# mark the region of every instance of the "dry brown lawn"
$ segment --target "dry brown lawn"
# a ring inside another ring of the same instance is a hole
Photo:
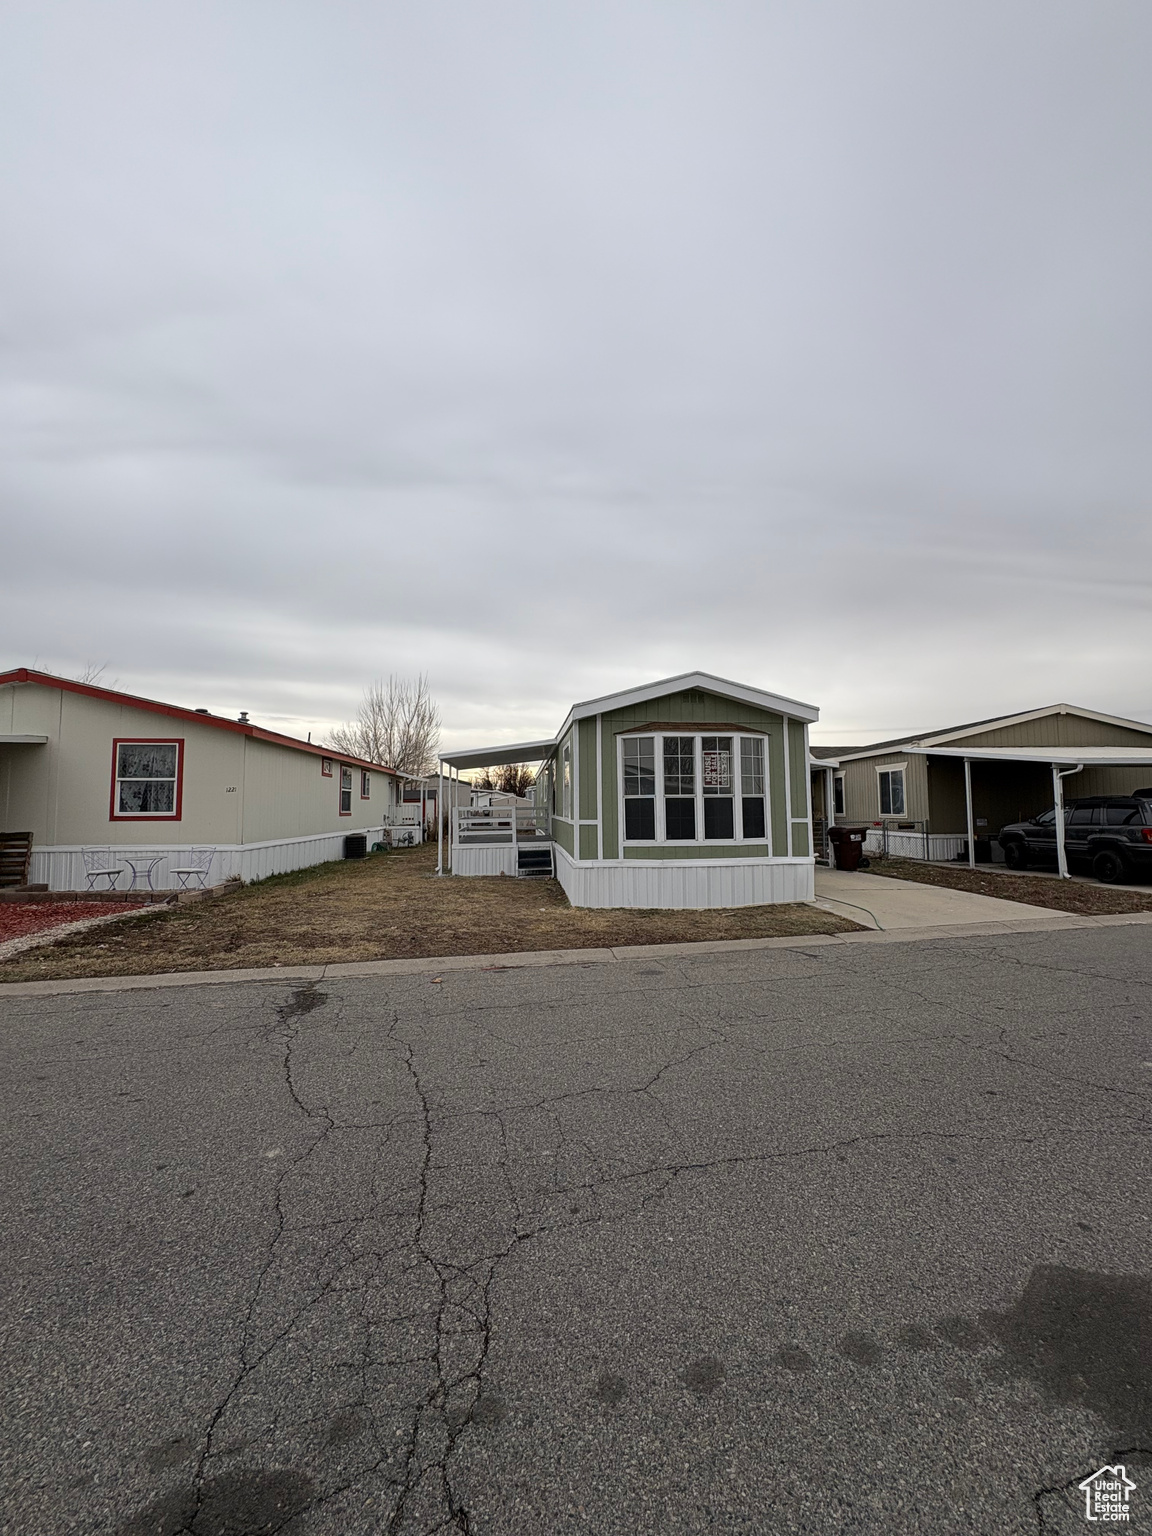
[[[853,922],[802,903],[703,911],[572,909],[557,882],[503,878],[435,878],[435,846],[375,855],[364,861],[327,864],[237,889],[214,898],[75,936],[0,963],[0,982],[353,961],[833,933],[857,929]]]
[[[1152,909],[1152,889],[1136,887],[1112,886],[1077,880],[1061,880],[1052,875],[1021,873],[986,866],[942,865],[897,858],[872,857],[868,873],[966,891],[1082,915],[1118,914]]]

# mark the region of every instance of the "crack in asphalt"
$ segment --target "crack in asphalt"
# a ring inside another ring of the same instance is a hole
[[[731,1038],[729,1032],[763,1023],[756,1014],[723,1021],[725,1003],[713,997],[705,1010],[676,1006],[674,1023],[628,1036],[652,1042],[666,1031],[680,1036],[687,1025],[709,1036],[666,1060],[641,1081],[621,1087],[608,1083],[490,1107],[457,1109],[432,1103],[414,1039],[400,1034],[400,1012],[394,1008],[386,1037],[414,1100],[414,1108],[371,1118],[338,1119],[329,1104],[311,1100],[300,1078],[299,1047],[303,1019],[330,1001],[312,980],[294,990],[264,1037],[277,1041],[284,1091],[305,1126],[306,1144],[278,1170],[271,1198],[272,1231],[239,1327],[238,1366],[206,1424],[194,1479],[194,1506],[179,1536],[197,1536],[212,1464],[228,1450],[218,1444],[222,1424],[248,1382],[292,1336],[307,1356],[312,1346],[298,1336],[302,1321],[337,1291],[356,1297],[357,1334],[346,1363],[353,1394],[344,1405],[367,1416],[372,1452],[337,1483],[311,1494],[307,1507],[329,1504],[375,1475],[385,1480],[392,1509],[380,1518],[388,1532],[472,1532],[474,1517],[454,1486],[452,1465],[459,1438],[478,1419],[492,1349],[492,1292],[507,1261],[523,1244],[564,1231],[633,1220],[685,1176],[828,1157],[854,1149],[915,1144],[1032,1145],[1042,1137],[977,1130],[886,1130],[815,1140],[799,1147],[729,1153],[713,1157],[654,1160],[639,1168],[607,1168],[604,1155],[566,1128],[562,1111],[590,1100],[630,1100],[652,1107],[674,1146],[682,1137],[659,1090],[666,1079],[717,1050],[811,1050],[812,1042],[769,1045]],[[431,1184],[438,1170],[456,1165],[435,1160],[439,1134],[473,1117],[494,1122],[498,1154],[493,1164],[506,1200],[505,1238],[457,1264],[440,1251],[433,1228],[438,1219],[463,1209],[461,1201],[436,1201]],[[351,1212],[313,1221],[290,1221],[284,1203],[289,1185],[323,1146],[348,1133],[373,1138],[369,1185]],[[256,1321],[285,1239],[306,1234],[331,1237],[312,1253],[312,1285],[269,1334],[259,1338]],[[401,1445],[389,1440],[376,1407],[373,1373],[385,1368],[429,1372],[429,1385],[407,1400],[407,1429]],[[553,1127],[552,1179],[527,1186],[517,1177],[511,1120],[545,1114]],[[901,1036],[899,1043],[953,1043],[1038,1072],[1051,1082],[1070,1081],[1042,1065],[1011,1054],[1004,1029],[994,1043],[963,1033]],[[420,1273],[432,1293],[432,1301],[377,1315],[376,1304]],[[412,1131],[416,1163],[410,1182],[386,1184],[387,1152],[410,1154],[393,1133]],[[426,1350],[413,1337],[399,1351],[386,1345],[387,1330],[414,1333],[425,1325],[430,1331]],[[587,1161],[594,1175],[583,1179],[563,1178],[558,1162],[568,1154]],[[395,1223],[398,1237],[392,1246],[373,1244],[366,1228],[382,1221]],[[273,1412],[273,1429],[321,1421],[323,1413],[287,1420]],[[1042,1499],[1075,1484],[1037,1490],[1034,1503],[1044,1532]],[[634,1192],[634,1198],[615,1210],[604,1198],[607,1191]],[[547,1204],[583,1196],[588,1204],[550,1212]],[[818,1043],[821,1048],[858,1047],[861,1040],[841,1038]],[[297,1517],[298,1509],[265,1530],[271,1536]],[[925,1006],[939,1006],[928,994],[902,988]],[[1099,1131],[1062,1130],[1064,1138]],[[339,1028],[343,1019],[332,1016],[325,1028]]]
[[[219,1423],[245,1381],[292,1330],[309,1305],[315,1305],[319,1297],[298,1310],[255,1360],[249,1360],[249,1338],[254,1316],[286,1228],[282,1199],[284,1184],[301,1163],[307,1160],[333,1128],[332,1118],[323,1110],[324,1125],[307,1147],[279,1171],[274,1188],[273,1203],[276,1225],[241,1324],[239,1349],[240,1365],[228,1389],[209,1420],[194,1479],[194,1509],[185,1529],[189,1536],[195,1536],[194,1528],[204,1505],[207,1467]],[[316,990],[314,982],[294,991],[289,1002],[276,1010],[283,1032],[282,1069],[286,1088],[294,1106],[311,1121],[317,1112],[308,1107],[299,1096],[292,1078],[292,1049],[297,1033],[296,1019],[323,1005],[328,997]]]

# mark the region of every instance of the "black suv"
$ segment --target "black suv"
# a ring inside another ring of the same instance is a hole
[[[1088,865],[1101,882],[1119,883],[1134,875],[1152,875],[1152,788],[1137,790],[1130,796],[1097,796],[1070,801],[1065,804],[1065,850],[1069,865]],[[1020,870],[1031,864],[1057,864],[1055,811],[1051,808],[1028,821],[1003,827],[997,836],[1008,868]]]

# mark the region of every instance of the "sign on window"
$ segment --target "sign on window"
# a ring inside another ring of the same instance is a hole
[[[705,788],[727,789],[731,788],[731,752],[727,750],[704,750],[702,756],[703,784]]]

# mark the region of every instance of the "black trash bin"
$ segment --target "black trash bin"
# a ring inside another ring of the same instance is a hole
[[[349,834],[344,837],[344,859],[351,859],[363,858],[367,856],[367,834]]]
[[[864,827],[855,827],[835,825],[828,828],[828,837],[833,847],[835,868],[847,871],[855,871],[859,868],[868,829]]]

